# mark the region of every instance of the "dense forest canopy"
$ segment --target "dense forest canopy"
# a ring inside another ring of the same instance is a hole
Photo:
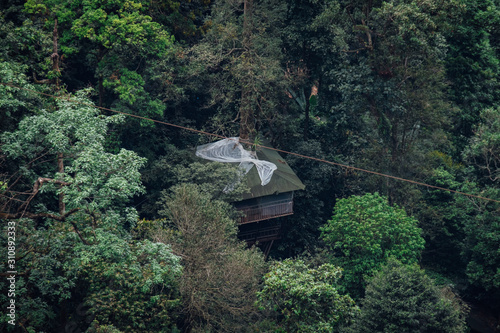
[[[1,332],[469,332],[498,332],[500,306],[500,1],[496,0],[165,0],[155,1],[133,0],[2,0],[0,10],[0,218]],[[307,188],[294,193],[294,215],[280,218],[281,234],[266,258],[258,246],[249,247],[237,238],[239,214],[231,203],[248,190],[237,164],[209,163],[195,156],[196,146],[216,140],[216,136],[239,137],[247,150],[258,150],[264,139],[279,149],[296,153],[282,156]],[[317,158],[357,168],[345,168],[319,162]],[[359,170],[363,169],[394,177],[388,178]],[[436,187],[417,186],[415,181]]]

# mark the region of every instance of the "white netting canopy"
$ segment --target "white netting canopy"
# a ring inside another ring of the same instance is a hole
[[[245,174],[249,172],[254,165],[256,166],[261,182],[261,186],[268,184],[274,172],[278,168],[275,164],[267,161],[259,160],[254,153],[246,150],[243,147],[239,142],[239,137],[232,137],[215,142],[203,145],[197,147],[196,156],[212,161],[236,163],[240,163],[239,166],[244,170]]]

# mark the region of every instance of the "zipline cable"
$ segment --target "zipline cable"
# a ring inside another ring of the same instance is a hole
[[[381,173],[365,169],[323,159],[296,153],[246,141],[239,140],[241,142],[259,147],[276,151],[281,153],[332,165],[341,167],[349,170],[353,170],[395,180],[444,191],[470,197],[493,202],[500,203],[500,200],[493,199],[463,192],[446,188],[428,184],[421,182]],[[79,101],[66,97],[49,94],[7,83],[0,82],[1,85],[31,92],[53,98],[60,99],[75,103],[80,104],[123,115],[149,121],[196,133],[223,139],[231,139],[231,138],[221,135],[191,128],[158,120],[153,119],[116,110],[99,106],[92,104]]]

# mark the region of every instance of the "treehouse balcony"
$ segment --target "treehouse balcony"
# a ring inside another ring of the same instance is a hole
[[[237,210],[242,213],[239,224],[244,224],[257,222],[294,214],[293,213],[293,196],[291,192],[255,199],[246,200],[242,202],[238,202],[234,204]]]

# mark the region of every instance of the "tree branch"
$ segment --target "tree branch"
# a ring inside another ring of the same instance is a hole
[[[41,218],[43,218],[41,217],[53,219],[57,221],[63,222],[67,219],[66,218],[80,210],[80,208],[74,208],[68,212],[63,215],[58,215],[50,213],[41,213],[19,212],[14,214],[6,213],[0,213],[0,218],[7,219],[16,219],[23,218],[23,217],[32,219]]]
[[[82,242],[86,245],[90,245],[83,237],[78,229],[76,225],[73,221],[70,221],[71,225],[73,226],[74,230],[78,235]]]

